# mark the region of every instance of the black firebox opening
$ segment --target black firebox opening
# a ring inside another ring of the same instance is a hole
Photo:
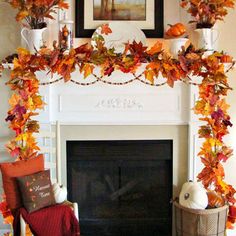
[[[173,144],[172,140],[133,140],[131,141],[67,141],[67,173],[68,199],[73,202],[77,202],[79,206],[80,224],[82,236],[171,236],[172,226],[172,208],[170,202],[172,197],[173,175]]]

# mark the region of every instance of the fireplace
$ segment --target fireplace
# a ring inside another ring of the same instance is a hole
[[[121,236],[125,235],[132,236],[167,236],[171,235],[172,226],[172,210],[170,202],[172,197],[173,177],[172,140],[140,140],[120,141],[117,140],[113,141],[67,141],[66,145],[67,153],[67,185],[69,194],[68,199],[79,203],[80,223],[82,236]]]

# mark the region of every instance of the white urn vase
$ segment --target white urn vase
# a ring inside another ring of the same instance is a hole
[[[190,40],[187,38],[177,38],[173,39],[169,39],[169,50],[171,54],[173,57],[173,58],[177,59],[178,58],[178,54],[182,49],[182,47],[185,47],[186,49],[187,42]]]
[[[43,35],[44,31],[48,28],[36,29],[29,29],[24,27],[21,31],[21,35],[27,46],[30,52],[33,53],[37,52],[43,45],[44,44]]]
[[[202,49],[204,49],[210,52],[215,50],[216,48],[216,44],[219,34],[217,30],[210,28],[203,28],[199,29],[196,29],[195,31],[197,38],[196,36],[197,42],[197,48]]]

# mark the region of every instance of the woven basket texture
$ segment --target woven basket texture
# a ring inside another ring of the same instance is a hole
[[[224,206],[219,208],[202,210],[198,210],[186,208],[182,206],[177,202],[174,202],[175,225],[176,236],[225,236],[227,218],[228,214],[228,206]]]

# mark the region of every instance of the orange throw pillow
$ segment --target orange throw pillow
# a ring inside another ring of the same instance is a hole
[[[19,177],[36,173],[44,170],[44,159],[43,155],[39,155],[36,157],[28,160],[24,160],[8,163],[2,163],[1,162],[0,167],[2,174],[3,184],[3,188],[6,196],[6,200],[8,205],[10,209],[14,211],[16,209],[22,206],[21,196],[19,188],[17,182],[16,177]]]

